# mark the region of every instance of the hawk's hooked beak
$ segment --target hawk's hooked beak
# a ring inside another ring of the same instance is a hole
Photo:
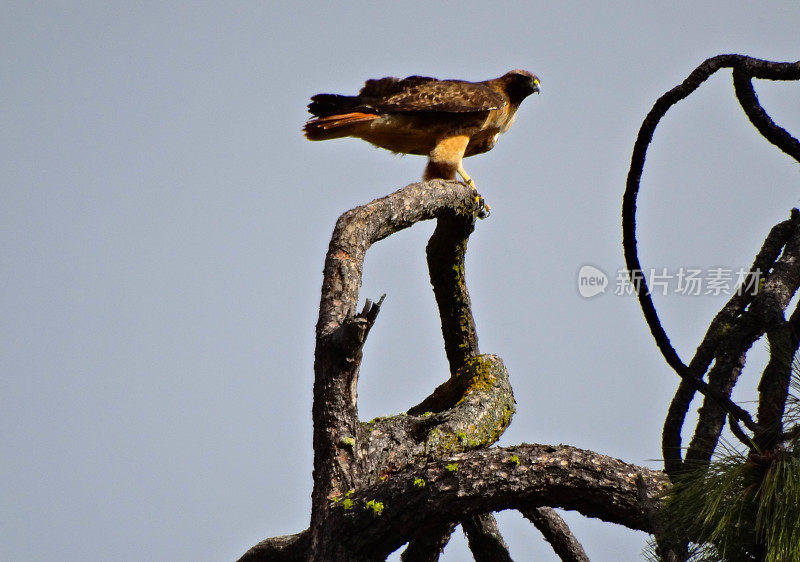
[[[538,95],[540,92],[540,82],[538,79],[534,79],[533,82],[533,92],[537,93]]]

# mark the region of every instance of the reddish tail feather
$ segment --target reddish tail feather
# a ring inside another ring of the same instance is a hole
[[[333,139],[350,136],[358,126],[371,121],[380,117],[379,115],[363,113],[349,113],[317,118],[309,121],[303,127],[306,138],[313,141]]]

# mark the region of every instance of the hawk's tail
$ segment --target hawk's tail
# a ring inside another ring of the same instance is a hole
[[[359,96],[348,96],[333,94],[317,94],[311,98],[311,102],[308,106],[308,110],[314,117],[327,117],[332,115],[348,113],[365,109]]]
[[[377,114],[371,113],[372,109],[364,104],[359,96],[348,96],[333,94],[317,94],[311,98],[311,102],[308,106],[309,112],[316,118],[307,122],[304,127],[305,136],[310,140],[324,140],[349,136],[353,133],[355,128],[362,124],[378,118]]]
[[[324,140],[346,137],[352,135],[357,127],[380,117],[379,115],[367,113],[354,112],[342,114],[332,115],[311,120],[306,123],[303,128],[306,138],[313,141]]]

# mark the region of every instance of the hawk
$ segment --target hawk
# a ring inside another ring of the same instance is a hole
[[[455,179],[457,173],[475,190],[475,184],[463,168],[462,158],[486,152],[494,147],[500,135],[511,127],[520,104],[530,94],[539,92],[539,78],[526,70],[513,70],[500,77],[480,82],[440,79],[413,75],[403,79],[391,77],[368,80],[357,96],[350,96],[322,93],[312,97],[308,109],[314,117],[304,125],[305,138],[315,141],[346,137],[360,138],[378,147],[404,154],[427,155],[429,159],[423,179]]]

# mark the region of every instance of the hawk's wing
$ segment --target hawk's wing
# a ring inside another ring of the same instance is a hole
[[[360,92],[358,98],[367,105],[381,112],[441,112],[464,113],[486,111],[502,108],[508,102],[502,95],[484,84],[457,80],[439,80],[434,78],[418,76],[411,76],[404,79],[391,77],[368,80]]]

